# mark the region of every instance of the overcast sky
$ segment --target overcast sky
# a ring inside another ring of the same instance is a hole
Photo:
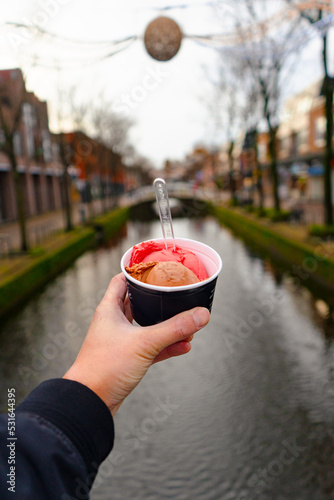
[[[57,89],[72,86],[77,87],[79,98],[97,104],[103,95],[111,101],[114,107],[136,121],[131,133],[131,139],[138,152],[151,159],[157,167],[161,167],[165,159],[181,159],[198,142],[212,143],[214,134],[213,124],[207,109],[203,102],[212,90],[205,77],[204,66],[215,69],[219,55],[215,50],[197,44],[192,40],[184,39],[179,52],[170,62],[156,62],[146,53],[142,37],[149,22],[161,14],[170,16],[178,23],[185,34],[213,34],[230,30],[229,11],[215,8],[215,3],[197,0],[190,1],[132,0],[12,0],[2,4],[0,15],[0,68],[23,67],[27,77],[28,89],[34,91],[40,98],[48,101],[52,129],[57,129]],[[48,31],[69,39],[95,42],[121,39],[133,35],[140,37],[129,48],[110,58],[94,64],[79,64],[96,57],[104,51],[104,46],[92,48],[88,46],[74,45],[54,39],[50,42],[40,37],[17,37],[21,32],[2,24],[7,21],[38,25]],[[321,43],[314,38],[300,55],[298,68],[288,88],[288,92],[300,90],[321,77]],[[177,8],[161,13],[159,6],[189,4],[189,9]],[[72,68],[62,69],[65,62],[74,60]],[[274,7],[278,1],[268,0]],[[224,141],[223,131],[220,140]]]

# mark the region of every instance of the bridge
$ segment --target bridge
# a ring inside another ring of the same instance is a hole
[[[168,192],[172,217],[183,217],[190,218],[204,216],[207,212],[209,202],[218,203],[221,201],[220,194],[217,189],[199,187],[194,189],[191,184],[179,182],[168,184]],[[147,221],[157,217],[158,210],[153,186],[145,186],[125,195],[119,200],[119,206],[134,207],[131,211],[131,218],[135,220]]]
[[[217,202],[221,201],[221,196],[217,189],[199,187],[195,189],[188,183],[178,182],[168,184],[168,191],[171,207],[175,206],[175,200],[184,201],[192,200],[192,201],[196,200],[200,203]],[[155,194],[152,186],[145,186],[124,195],[119,201],[121,206],[131,206],[144,203],[155,202]]]

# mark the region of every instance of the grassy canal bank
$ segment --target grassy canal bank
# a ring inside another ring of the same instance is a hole
[[[219,206],[212,206],[210,210],[220,223],[231,229],[233,233],[242,238],[246,244],[255,249],[261,254],[269,257],[292,276],[300,283],[305,285],[314,290],[320,286],[328,297],[333,296],[334,288],[334,243],[324,241],[309,235],[306,227],[285,223],[275,223],[248,213],[239,208],[230,208]]]
[[[38,247],[32,248],[29,254],[10,258],[1,262],[0,267],[0,317],[2,317],[30,297],[44,285],[68,267],[79,256],[89,249],[93,247],[96,242],[110,239],[125,223],[128,217],[128,208],[122,208],[100,217],[95,218],[91,225],[74,229],[69,233],[58,232],[54,234],[48,242]]]

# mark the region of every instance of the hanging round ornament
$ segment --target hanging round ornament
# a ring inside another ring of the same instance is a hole
[[[167,17],[162,16],[155,19],[147,26],[144,37],[144,43],[147,51],[151,57],[159,61],[168,61],[174,57],[180,49],[182,38],[182,33],[180,28],[175,21]]]

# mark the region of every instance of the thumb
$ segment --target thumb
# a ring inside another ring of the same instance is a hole
[[[195,308],[181,313],[163,322],[153,326],[145,328],[147,341],[148,341],[157,349],[157,354],[166,347],[180,341],[184,340],[205,326],[210,321],[210,314],[207,308],[201,307],[197,307]]]

